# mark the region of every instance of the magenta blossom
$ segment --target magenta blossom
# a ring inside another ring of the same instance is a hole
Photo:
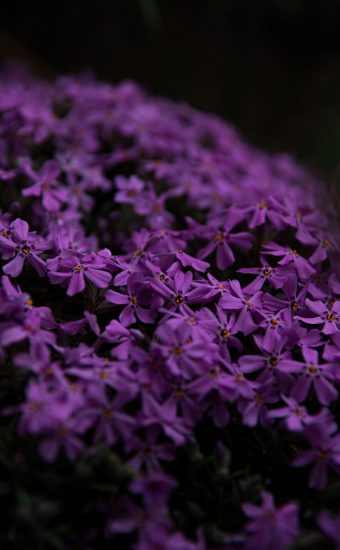
[[[0,252],[4,259],[13,258],[8,263],[3,266],[4,273],[13,277],[19,276],[23,268],[26,259],[37,272],[40,277],[44,276],[46,270],[44,261],[40,256],[47,246],[43,240],[33,233],[29,232],[29,226],[27,222],[18,217],[10,226],[8,230],[3,231],[0,237]]]
[[[59,257],[47,261],[48,275],[52,284],[60,284],[67,285],[67,295],[72,296],[83,291],[85,288],[86,279],[99,288],[105,288],[108,286],[112,276],[106,269],[106,262],[97,254],[92,253],[83,255],[77,254],[77,255],[70,251],[65,251]]]
[[[262,505],[258,506],[248,503],[242,506],[244,513],[249,519],[246,525],[245,530],[247,536],[246,549],[253,550],[261,548],[268,550],[286,550],[297,537],[299,530],[299,518],[298,520],[299,506],[295,503],[290,503],[277,508],[275,507],[273,495],[266,491],[261,492],[262,501]]]

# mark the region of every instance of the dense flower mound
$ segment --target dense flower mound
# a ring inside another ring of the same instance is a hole
[[[196,111],[186,105],[152,98],[130,81],[115,87],[87,79],[64,77],[50,84],[8,71],[0,80],[0,251],[2,275],[0,293],[0,397],[2,402],[0,463],[8,481],[0,487],[11,523],[2,539],[10,548],[25,547],[24,533],[36,548],[102,548],[117,545],[138,550],[203,550],[207,548],[274,549],[340,544],[338,521],[340,458],[339,406],[340,366],[340,280],[337,271],[339,248],[335,218],[324,187],[287,156],[268,156],[246,145],[235,130],[217,118]]]

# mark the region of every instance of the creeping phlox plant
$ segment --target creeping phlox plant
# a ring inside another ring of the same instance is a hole
[[[0,232],[1,284],[0,293],[1,429],[0,456],[1,542],[6,548],[111,548],[113,543],[138,550],[270,549],[340,547],[340,428],[340,296],[338,228],[326,189],[288,156],[268,156],[245,144],[235,130],[214,116],[203,114],[185,105],[152,98],[130,81],[114,86],[84,78],[63,77],[52,83],[42,82],[12,70],[2,74],[0,85],[0,163],[1,199]]]

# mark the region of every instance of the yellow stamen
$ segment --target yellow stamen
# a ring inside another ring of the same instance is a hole
[[[318,457],[320,460],[324,460],[328,458],[329,456],[329,452],[325,451],[321,451],[318,453]]]
[[[24,245],[21,249],[22,253],[26,255],[29,254],[30,250],[30,247],[28,245]]]
[[[318,372],[318,368],[314,364],[310,364],[308,367],[308,369],[309,373],[314,375]]]
[[[329,312],[331,313],[328,313],[326,317],[327,321],[331,322],[334,321],[334,320],[336,316],[337,315],[333,312]]]

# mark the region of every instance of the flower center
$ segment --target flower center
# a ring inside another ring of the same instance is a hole
[[[178,356],[182,354],[183,351],[181,346],[175,346],[173,352],[174,350],[174,354]]]
[[[42,403],[37,401],[32,401],[30,404],[30,408],[32,412],[36,412],[41,410],[43,407]]]
[[[273,318],[273,320],[272,318],[270,322],[271,324],[271,325],[275,327],[276,326],[280,323],[279,322],[277,319]]]
[[[30,247],[28,245],[24,245],[21,249],[22,253],[26,255],[29,254],[30,250]]]
[[[9,238],[9,231],[6,229],[4,229],[1,234],[3,237],[8,238]]]
[[[271,366],[275,367],[276,366],[278,365],[279,361],[278,357],[271,357],[269,362]]]
[[[84,268],[85,267],[84,264],[77,264],[73,269],[75,272],[82,271]]]
[[[243,382],[245,381],[245,377],[241,374],[237,374],[235,377],[236,381],[239,382]]]
[[[314,375],[318,372],[318,368],[314,364],[310,364],[309,366],[308,364],[308,372],[313,375]]]
[[[336,319],[336,314],[333,312],[329,312],[331,313],[328,313],[326,317],[327,321],[331,322],[334,321],[335,317]]]
[[[63,425],[60,425],[57,429],[56,431],[59,436],[63,436],[67,435],[68,431],[69,431],[67,427]]]
[[[149,458],[153,456],[154,456],[154,452],[152,448],[146,448],[145,450],[144,448],[143,454],[145,458]]]
[[[103,412],[103,414],[104,418],[109,419],[111,419],[113,415],[112,410],[109,409],[105,409]]]
[[[102,370],[101,372],[100,370],[99,376],[100,380],[104,381],[108,379],[109,375],[109,374],[106,370]]]
[[[326,238],[322,240],[322,246],[327,249],[331,247],[331,242],[327,239]]]
[[[184,300],[184,299],[183,295],[178,294],[175,298],[175,303],[177,304],[181,304]]]
[[[216,368],[212,369],[210,371],[210,376],[213,378],[217,378],[219,374],[219,370]]]
[[[295,249],[291,249],[290,248],[289,253],[294,256],[298,255],[297,250]]]
[[[183,389],[179,388],[177,389],[176,389],[174,393],[175,397],[180,398],[184,397],[185,393]]]
[[[161,207],[160,205],[156,203],[157,204],[154,204],[152,209],[155,214],[160,214],[161,212]]]
[[[261,405],[259,404],[263,404],[264,400],[263,399],[260,395],[256,395],[255,398],[255,400],[256,404]]]
[[[33,300],[30,298],[26,300],[26,305],[29,307],[33,306]]]
[[[219,232],[218,232],[215,237],[215,240],[220,242],[221,241],[225,238],[224,237],[223,233]]]
[[[266,200],[263,199],[259,201],[258,206],[261,209],[263,209],[267,207],[267,203]]]
[[[272,273],[272,269],[270,268],[266,268],[263,270],[263,274],[265,277],[269,277]]]
[[[51,367],[47,367],[49,368],[46,368],[44,372],[44,376],[47,378],[49,378],[53,377],[53,371]]]
[[[250,301],[245,300],[243,303],[245,304],[243,305],[246,305],[248,309],[252,309],[253,307],[253,303]]]
[[[136,296],[131,296],[130,299],[131,304],[135,306],[136,306],[138,302]]]
[[[298,408],[293,409],[294,414],[300,417],[303,416],[303,411],[300,407],[296,407]]]
[[[232,334],[229,330],[225,329],[222,329],[220,335],[221,333],[222,338],[226,340],[226,339],[230,338]]]
[[[134,254],[136,257],[140,257],[143,253],[143,250],[141,248],[137,248]]]
[[[329,452],[327,451],[321,451],[318,453],[318,457],[320,460],[324,460],[328,458],[329,456]]]
[[[295,312],[298,308],[298,303],[295,301],[293,301],[290,306],[292,311]]]

